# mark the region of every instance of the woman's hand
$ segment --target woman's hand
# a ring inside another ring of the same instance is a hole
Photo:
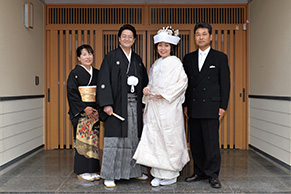
[[[112,115],[113,113],[113,108],[110,106],[105,106],[103,110],[103,111],[109,115]]]
[[[87,115],[89,119],[95,120],[98,119],[99,115],[97,110],[89,106],[87,106],[84,110],[85,114]]]
[[[96,110],[93,115],[93,116],[95,120],[99,119],[99,114],[97,110]]]
[[[162,95],[158,94],[157,94],[153,96],[155,97],[153,98],[159,99],[163,98]]]
[[[150,98],[159,99],[163,98],[162,95],[158,94],[152,94],[149,88],[145,87],[143,90],[143,94],[146,96],[149,96]]]
[[[148,96],[151,92],[149,88],[145,87],[143,90],[143,94],[146,96]]]

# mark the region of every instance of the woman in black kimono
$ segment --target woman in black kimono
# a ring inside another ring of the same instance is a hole
[[[90,45],[82,45],[77,48],[77,57],[80,63],[70,72],[67,82],[67,95],[70,109],[69,112],[70,117],[74,130],[74,142],[75,152],[74,171],[80,179],[88,181],[100,180],[99,170],[100,172],[99,155],[99,115],[97,110],[96,97],[96,87],[98,74],[98,70],[91,66],[93,62],[94,52]]]

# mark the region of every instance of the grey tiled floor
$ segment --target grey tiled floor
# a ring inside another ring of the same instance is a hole
[[[116,181],[117,187],[110,189],[105,188],[103,184],[103,180],[92,182],[79,181],[73,171],[73,150],[56,150],[46,151],[42,150],[1,171],[0,172],[0,193],[136,193],[140,194],[151,193],[239,193],[291,193],[291,171],[259,155],[253,151],[239,150],[222,150],[222,161],[220,177],[222,184],[222,189],[215,189],[211,188],[207,180],[193,183],[187,183],[183,181],[187,176],[192,175],[193,167],[189,163],[182,171],[177,183],[169,186],[151,187],[149,181],[129,180]]]

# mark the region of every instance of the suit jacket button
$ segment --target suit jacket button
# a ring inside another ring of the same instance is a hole
[[[206,91],[206,88],[203,88],[204,91]]]
[[[197,100],[193,99],[193,103],[194,102]]]
[[[194,91],[197,89],[193,88]]]
[[[208,81],[210,78],[211,77],[208,77]]]
[[[202,101],[205,102],[205,99]]]

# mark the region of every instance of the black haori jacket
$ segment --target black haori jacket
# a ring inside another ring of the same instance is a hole
[[[102,63],[99,73],[97,89],[97,93],[98,103],[100,107],[112,106],[113,112],[125,118],[125,121],[122,121],[117,118],[113,116],[103,115],[101,119],[105,121],[105,137],[127,137],[128,129],[128,116],[127,107],[128,103],[127,94],[128,96],[127,74],[126,74],[129,62],[122,49],[119,46],[118,48],[108,53],[105,57]],[[137,95],[137,114],[138,136],[139,138],[141,136],[142,128],[142,107],[143,109],[142,98],[143,94],[142,92],[143,88],[147,86],[148,82],[148,78],[146,69],[143,64],[141,58],[137,54],[132,51],[130,67],[134,67],[136,74],[135,76],[138,77],[139,81],[137,86],[135,86],[135,90]]]

